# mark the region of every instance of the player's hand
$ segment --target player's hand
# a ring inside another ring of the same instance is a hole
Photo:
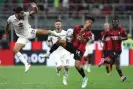
[[[84,31],[83,27],[80,32],[83,33],[81,32],[85,32]]]
[[[80,42],[81,39],[81,36],[77,36],[77,38]]]
[[[30,2],[30,6],[33,8],[36,8],[38,6],[33,2],[31,4]]]

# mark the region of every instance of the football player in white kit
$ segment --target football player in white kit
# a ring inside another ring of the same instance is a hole
[[[5,29],[5,33],[7,37],[8,35],[8,30],[10,25],[12,25],[14,30],[15,30],[15,32],[18,37],[17,42],[15,44],[13,51],[14,53],[20,60],[25,66],[25,71],[26,73],[29,69],[31,65],[26,61],[28,60],[25,60],[23,55],[22,55],[20,51],[26,44],[27,42],[28,44],[29,39],[32,39],[36,37],[36,34],[45,35],[53,35],[55,34],[51,32],[53,31],[47,30],[35,29],[31,28],[31,27],[28,21],[28,17],[34,14],[37,14],[38,13],[38,9],[36,4],[34,3],[30,3],[30,5],[32,9],[30,12],[24,12],[23,8],[21,7],[17,7],[13,9],[14,13],[14,15],[12,15],[8,18],[7,23]]]
[[[68,72],[70,59],[70,54],[71,56],[70,52],[69,52],[64,48],[61,46],[59,46],[55,51],[50,54],[45,54],[42,56],[40,57],[47,57],[44,55],[49,55],[49,60],[54,60],[56,67],[56,73],[59,77],[60,76],[60,72],[63,67],[64,67],[64,72],[63,79],[62,83],[65,85],[67,85]],[[60,36],[61,37],[49,36],[48,38],[48,42],[51,42],[47,44],[51,44],[51,48],[53,44],[54,45],[59,45],[58,42],[59,39],[63,40],[61,41],[66,41],[66,31],[62,29],[62,24],[60,20],[56,20],[58,21],[55,21],[55,27],[56,29],[52,32],[54,33]]]
[[[92,57],[93,52],[94,48],[93,50],[94,46],[93,48],[94,44],[93,46],[94,36],[94,34],[92,34],[92,37],[90,41],[88,42],[87,42],[84,55],[83,56],[86,60],[86,62],[84,66],[85,70],[88,72],[92,71],[91,70],[90,68],[91,66],[90,61]]]

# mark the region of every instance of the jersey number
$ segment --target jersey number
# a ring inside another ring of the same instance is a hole
[[[19,23],[18,25],[20,29],[23,29],[24,27],[23,23]]]
[[[80,55],[80,51],[76,50],[76,54],[79,55]]]

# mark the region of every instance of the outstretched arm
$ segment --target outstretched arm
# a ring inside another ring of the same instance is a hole
[[[5,33],[7,37],[8,35],[9,24],[7,23],[5,27]]]

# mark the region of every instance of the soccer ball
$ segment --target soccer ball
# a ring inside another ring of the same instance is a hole
[[[73,29],[71,28],[69,28],[66,33],[66,35],[71,37],[73,34]]]

